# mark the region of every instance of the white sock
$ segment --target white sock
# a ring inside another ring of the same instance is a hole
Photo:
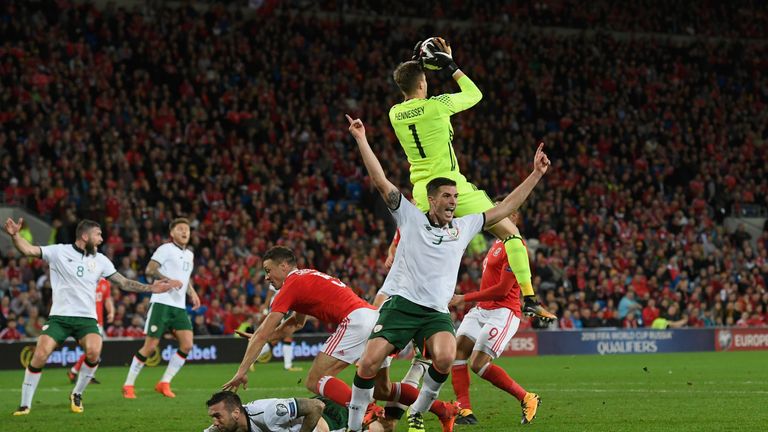
[[[20,406],[31,407],[33,398],[35,392],[41,377],[42,373],[40,372],[30,372],[28,368],[25,371],[24,381],[23,381],[21,397],[21,402]]]
[[[289,369],[293,367],[293,360],[294,354],[293,352],[294,344],[295,343],[291,342],[287,344],[283,342],[283,347],[284,365],[285,369]]]
[[[128,374],[124,383],[124,385],[129,386],[134,386],[135,381],[137,377],[141,371],[145,363],[140,360],[134,355],[132,361]]]
[[[414,358],[408,371],[404,377],[402,381],[415,387],[418,388],[422,377],[424,376],[427,370],[428,366],[424,363]]]
[[[87,361],[83,363],[74,388],[72,392],[74,394],[82,394],[87,386],[91,381],[92,377],[93,378],[98,367],[98,363],[92,367],[88,365]]]
[[[257,357],[258,358],[259,358],[267,354],[271,349],[270,345],[271,344],[267,343],[262,347],[261,351]]]
[[[160,382],[166,382],[170,383],[173,378],[178,372],[185,363],[186,359],[186,353],[183,357],[181,351],[177,350],[176,355],[172,355],[168,365],[164,374]]]
[[[411,413],[415,412],[422,413],[428,410],[436,399],[443,384],[435,381],[429,373],[426,373],[423,378],[423,382],[417,399],[411,407]]]
[[[361,431],[363,421],[367,407],[373,399],[374,388],[366,389],[360,388],[353,384],[352,389],[352,397],[349,404],[348,429],[352,431]]]

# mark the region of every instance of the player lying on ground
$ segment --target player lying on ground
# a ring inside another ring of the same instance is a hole
[[[206,403],[209,415],[214,423],[203,432],[325,432],[341,430],[344,425],[344,409],[337,405],[333,406],[318,399],[298,398],[279,399],[273,398],[256,400],[243,405],[237,393],[227,391],[223,391],[214,394]]]

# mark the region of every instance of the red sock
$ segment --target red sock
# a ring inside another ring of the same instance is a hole
[[[490,382],[497,387],[511,394],[519,400],[523,400],[527,392],[500,367],[490,363],[478,374],[484,379]]]
[[[468,368],[466,364],[452,366],[451,376],[453,388],[461,408],[466,409],[472,409],[471,406],[469,391],[470,379]]]
[[[418,388],[412,385],[402,382],[400,384],[400,398],[396,401],[403,405],[409,406],[413,404],[416,400],[418,396],[419,392]]]
[[[79,358],[75,365],[71,368],[74,370],[75,370],[78,374],[85,360],[85,354],[82,354]]]
[[[410,406],[415,402],[418,396],[419,392],[418,388],[404,382],[400,382],[400,396],[397,402],[403,405]],[[442,418],[447,416],[449,404],[439,400],[435,400],[430,407],[429,411]]]
[[[322,378],[318,385],[318,394],[324,396],[338,404],[345,407],[348,405],[351,400],[352,394],[351,388],[341,380],[335,377],[329,377],[324,383]]]

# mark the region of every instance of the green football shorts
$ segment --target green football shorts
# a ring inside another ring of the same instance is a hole
[[[44,326],[42,333],[51,337],[59,344],[63,343],[71,335],[77,342],[88,334],[93,333],[101,335],[98,325],[97,320],[93,318],[65,316],[50,316]]]
[[[158,338],[162,337],[166,330],[192,330],[192,326],[191,321],[185,309],[171,306],[160,303],[151,303],[150,306],[144,331],[147,336]]]
[[[391,297],[382,305],[378,320],[369,339],[383,337],[399,350],[403,350],[412,339],[416,348],[420,348],[427,358],[428,354],[425,350],[425,342],[434,334],[445,331],[456,334],[449,313],[440,312],[430,308],[416,304],[400,296],[396,295]]]

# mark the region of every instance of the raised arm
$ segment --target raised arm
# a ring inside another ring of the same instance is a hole
[[[8,218],[5,223],[4,228],[7,234],[10,236],[15,247],[24,256],[42,258],[42,251],[40,247],[32,244],[22,237],[19,233],[23,225],[23,218],[19,219],[18,223],[14,222],[11,218]]]
[[[443,69],[447,69],[460,88],[461,92],[438,96],[437,100],[444,103],[448,108],[452,114],[468,109],[477,104],[482,98],[482,93],[475,83],[459,69],[452,57],[452,50],[449,43],[440,37],[435,37],[435,46],[438,51],[434,53],[436,65]]]
[[[535,155],[533,172],[498,205],[485,212],[486,218],[485,228],[493,226],[519,208],[546,172],[550,164],[549,160],[543,149],[544,144],[540,143]]]
[[[172,289],[179,289],[183,284],[177,280],[170,280],[166,279],[160,280],[156,280],[153,284],[149,285],[133,280],[128,279],[120,273],[116,272],[107,278],[109,281],[117,286],[122,290],[134,292],[144,292],[161,293],[166,292]]]
[[[357,143],[365,166],[374,184],[379,191],[387,206],[391,209],[397,209],[400,204],[401,192],[387,179],[380,163],[371,148],[366,138],[364,125],[360,119],[353,120],[349,115],[345,115],[350,124],[349,130]]]

